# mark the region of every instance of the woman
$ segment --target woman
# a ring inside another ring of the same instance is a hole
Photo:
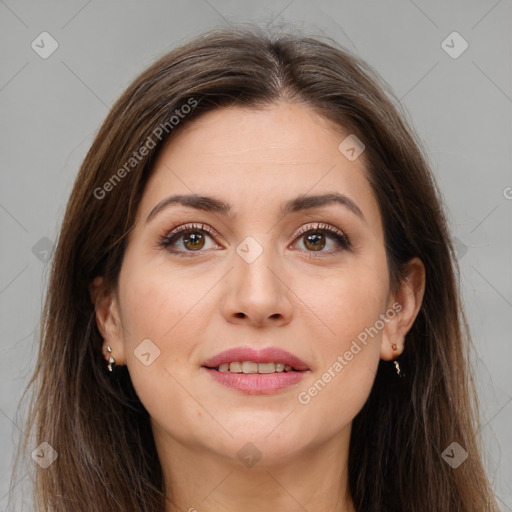
[[[298,510],[319,511],[496,511],[497,507],[481,461],[476,433],[477,410],[467,355],[467,327],[460,302],[455,261],[440,196],[417,140],[394,106],[393,96],[368,66],[342,50],[318,40],[293,36],[268,37],[257,30],[218,30],[168,53],[138,77],[112,108],[83,163],[68,204],[55,256],[45,309],[39,358],[33,382],[38,390],[27,432],[34,432],[44,464],[36,466],[35,498],[40,511],[137,511]]]

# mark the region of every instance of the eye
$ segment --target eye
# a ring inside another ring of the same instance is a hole
[[[212,239],[219,235],[207,225],[203,224],[184,224],[161,236],[157,246],[167,249],[170,252],[182,256],[194,256],[193,253],[204,252],[203,249],[214,248],[220,248],[220,246],[215,244],[210,247],[205,247],[208,238]],[[352,246],[349,237],[340,230],[326,224],[315,224],[301,227],[295,235],[295,238],[301,237],[307,252],[314,253],[334,253],[343,250],[351,250]],[[323,251],[330,239],[335,245],[334,249]]]
[[[207,238],[211,238],[217,234],[208,226],[204,224],[185,224],[176,228],[169,233],[162,236],[158,244],[161,247],[165,248],[171,252],[181,255],[192,256],[186,253],[201,252],[205,247]],[[180,246],[180,244],[182,248],[175,249]],[[219,248],[217,244],[213,246]]]
[[[316,224],[312,226],[308,225],[301,227],[295,237],[303,237],[299,240],[303,241],[304,246],[308,252],[317,252],[328,253],[337,252],[340,250],[351,250],[352,246],[350,240],[346,234],[334,227],[324,224]],[[329,239],[333,240],[335,247],[337,244],[338,249],[322,251],[328,244]]]

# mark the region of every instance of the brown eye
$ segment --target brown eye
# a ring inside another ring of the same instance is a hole
[[[301,243],[306,252],[311,253],[319,253],[319,255],[326,255],[337,253],[344,250],[350,251],[352,247],[350,240],[346,234],[337,228],[332,227],[326,224],[318,224],[312,226],[310,225],[302,227],[296,235],[298,238],[298,243]]]
[[[183,244],[187,249],[194,250],[202,249],[205,243],[204,235],[199,232],[191,232],[183,235]]]
[[[177,255],[192,255],[192,253],[205,253],[209,248],[221,248],[214,243],[214,233],[209,226],[203,224],[199,225],[193,225],[189,224],[180,226],[169,233],[161,237],[158,245]],[[207,245],[210,238],[210,246]]]
[[[315,232],[314,233],[308,234],[304,236],[305,242],[305,246],[309,249],[315,251],[321,250],[325,247],[326,243],[325,239],[325,235]]]

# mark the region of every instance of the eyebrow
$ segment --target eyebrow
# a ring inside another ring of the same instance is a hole
[[[300,195],[288,201],[281,206],[281,213],[283,216],[288,214],[311,209],[332,204],[339,204],[345,207],[366,223],[366,220],[361,210],[355,202],[345,195],[333,192],[319,195]],[[154,207],[146,219],[146,224],[161,211],[166,208],[172,205],[177,204],[196,209],[220,214],[226,216],[232,216],[232,206],[228,203],[224,201],[213,197],[195,194],[177,194],[165,198]]]

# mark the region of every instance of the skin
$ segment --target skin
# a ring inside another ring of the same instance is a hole
[[[118,364],[127,366],[137,393],[149,413],[169,497],[166,512],[195,509],[199,511],[355,511],[347,489],[347,460],[352,421],[369,397],[379,360],[392,360],[404,350],[404,339],[420,308],[425,286],[424,267],[419,259],[411,260],[408,277],[395,295],[389,283],[382,224],[376,198],[364,174],[364,155],[350,162],[337,148],[347,135],[304,105],[282,102],[257,111],[231,107],[211,111],[183,127],[161,153],[144,192],[130,236],[116,289],[108,289],[100,276],[90,286],[100,332]],[[237,346],[280,347],[303,359],[310,368],[300,383],[270,395],[249,395],[220,385],[201,369],[202,362],[220,352]],[[403,307],[336,375],[307,405],[298,402],[298,393],[309,389],[350,346],[360,333],[371,326],[397,302]],[[365,221],[343,206],[334,204],[282,216],[279,211],[281,203],[298,195],[340,192],[353,200],[363,213]],[[233,217],[177,205],[166,207],[146,223],[150,211],[164,198],[174,193],[211,195],[232,204]],[[209,225],[220,236],[205,234],[205,245],[184,244],[183,236],[175,241],[174,249],[192,257],[181,256],[157,245],[160,236],[187,222]],[[320,252],[307,242],[307,235],[296,236],[298,228],[322,223],[335,227],[350,236],[352,251],[344,250],[327,232]],[[248,235],[254,238],[264,251],[253,263],[247,263],[235,250]],[[144,339],[151,339],[161,352],[147,367],[133,353]],[[242,463],[236,453],[249,442],[256,446],[262,458],[250,468]]]

